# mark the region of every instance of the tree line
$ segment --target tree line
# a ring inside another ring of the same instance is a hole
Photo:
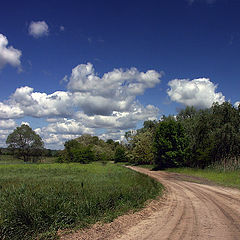
[[[41,153],[58,156],[58,162],[71,162],[88,163],[94,161],[109,161],[122,162],[126,161],[135,164],[153,164],[162,169],[172,167],[193,167],[204,168],[211,165],[220,165],[226,168],[240,168],[240,105],[237,109],[228,102],[221,103],[223,104],[214,103],[211,108],[205,109],[199,109],[192,107],[187,107],[183,109],[175,116],[164,116],[158,121],[145,121],[142,128],[135,131],[129,131],[125,133],[126,142],[115,142],[111,139],[105,141],[97,137],[86,134],[74,139],[65,142],[64,146],[64,150],[54,152],[43,148],[43,141],[29,126],[23,125],[17,128],[8,137],[6,142],[12,153],[23,158],[25,162],[30,160],[30,156],[37,156]]]
[[[127,155],[130,162],[138,164],[156,164],[159,168],[178,167],[193,167],[204,168],[211,165],[220,165],[226,168],[240,168],[240,105],[237,109],[228,102],[221,103],[223,104],[214,103],[210,109],[197,109],[193,107],[187,107],[179,112],[176,116],[163,116],[160,121],[145,121],[143,127],[135,132],[127,132],[125,135],[128,141],[127,148]]]
[[[100,139],[96,136],[92,136],[88,134],[85,134],[77,138],[65,142],[64,146],[64,150],[60,153],[58,158],[58,162],[72,162],[85,163],[89,163],[93,161],[103,161],[101,162],[110,161],[114,161],[120,157],[119,151],[125,148],[119,142],[115,142],[111,139],[105,141]],[[124,160],[122,157],[120,161]],[[123,150],[124,154],[126,152]]]

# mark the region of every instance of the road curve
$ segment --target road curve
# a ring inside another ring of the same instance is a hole
[[[206,240],[210,239],[217,240],[240,240],[240,191],[235,189],[228,188],[217,186],[210,184],[201,184],[182,180],[184,175],[159,171],[151,171],[137,167],[128,167],[134,170],[148,175],[161,182],[166,187],[166,192],[163,199],[158,200],[156,204],[150,207],[149,206],[139,212],[132,214],[122,216],[110,223],[106,224],[96,224],[90,229],[77,232],[60,238],[62,240],[88,240],[92,239],[97,240],[172,240]]]
[[[114,239],[117,240],[163,240],[167,239],[172,240],[178,240],[182,239],[186,240],[190,239],[197,240],[195,239],[204,240],[208,239],[221,240],[240,240],[240,191],[235,189],[219,187],[220,186],[211,186],[203,184],[199,184],[192,182],[183,181],[176,176],[176,174],[159,171],[150,171],[146,169],[134,167],[133,169],[137,171],[148,175],[160,181],[167,189],[167,194],[165,203],[162,208],[147,219],[144,220],[131,228],[121,236]]]

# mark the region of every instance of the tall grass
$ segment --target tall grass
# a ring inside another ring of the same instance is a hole
[[[13,164],[24,163],[23,160],[19,159],[12,155],[0,155],[0,164]]]
[[[19,163],[25,164],[23,160],[16,157],[12,155],[0,155],[0,164],[21,164]],[[52,163],[56,162],[57,158],[58,157],[43,157],[39,158],[38,162],[41,163]],[[31,163],[30,161],[29,163]]]
[[[216,169],[212,168],[202,169],[182,168],[175,168],[173,169],[169,169],[166,171],[173,172],[182,173],[188,175],[200,177],[205,178],[212,181],[222,185],[231,187],[235,187],[240,189],[240,170],[231,171],[227,171],[223,169]]]
[[[94,163],[89,165],[71,164],[50,164],[26,165],[22,164],[14,165],[0,165],[0,239],[32,239],[38,237],[38,239],[51,239],[56,233],[58,229],[71,228],[76,227],[81,228],[100,220],[103,221],[109,221],[131,209],[136,209],[142,206],[147,199],[152,198],[160,194],[162,187],[159,183],[148,177],[125,168],[111,164],[106,165]]]

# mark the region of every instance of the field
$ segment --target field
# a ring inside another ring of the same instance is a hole
[[[54,239],[58,230],[68,228],[80,228],[85,227],[98,221],[110,221],[120,215],[132,209],[138,209],[143,206],[145,201],[150,198],[154,198],[162,192],[162,185],[158,183],[154,180],[146,176],[117,165],[109,163],[109,164],[94,163],[85,165],[77,164],[0,164],[0,239],[33,239],[37,237],[40,239]]]
[[[23,163],[23,160],[18,159],[15,157],[11,155],[0,155],[0,164],[14,164]]]
[[[205,178],[214,182],[220,184],[224,186],[240,188],[240,170],[232,171],[223,171],[211,169],[202,169],[182,168],[175,168],[173,169],[168,169],[167,171],[171,172],[175,172],[184,174],[192,176],[200,177]]]
[[[24,162],[23,160],[19,159],[12,155],[0,155],[0,164],[23,164]],[[43,157],[39,159],[39,162],[42,163],[54,163],[56,161],[56,157]]]

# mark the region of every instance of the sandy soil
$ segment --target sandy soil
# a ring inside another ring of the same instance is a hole
[[[67,240],[71,239],[76,240],[102,239],[107,240],[163,240],[167,239],[172,240],[182,239],[186,240],[191,239],[195,240],[199,239],[204,240],[208,239],[221,240],[240,239],[240,191],[235,189],[221,187],[211,184],[207,181],[203,181],[199,178],[192,178],[184,176],[180,174],[170,173],[159,171],[151,171],[136,167],[131,167],[132,169],[146,174],[160,181],[166,187],[166,192],[162,198],[151,202],[148,206],[139,212],[122,216],[111,223],[105,224],[96,224],[90,229],[69,234],[61,237],[62,240]]]

